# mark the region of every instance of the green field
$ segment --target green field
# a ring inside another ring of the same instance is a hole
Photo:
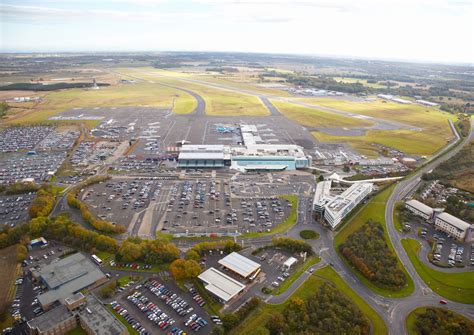
[[[374,88],[378,89],[383,88],[387,88],[385,87],[387,86],[376,83],[368,83],[366,79],[352,78],[337,77],[333,77],[333,79],[339,82],[348,83],[359,83],[366,87]]]
[[[420,276],[431,289],[438,294],[450,300],[468,304],[474,304],[474,272],[450,273],[437,271],[424,264],[417,256],[420,249],[420,243],[413,239],[402,239],[403,246],[415,268]]]
[[[326,281],[331,283],[336,286],[339,290],[350,298],[368,318],[372,325],[375,334],[387,334],[387,329],[383,320],[364,300],[355,293],[331,267],[327,266],[314,272],[295,292],[291,297],[297,297],[305,300],[314,294],[319,287]],[[233,330],[230,334],[238,335],[243,334],[247,335],[254,334],[262,334],[262,328],[269,318],[272,312],[280,312],[284,310],[287,305],[288,301],[278,305],[263,304],[246,319],[242,322],[240,326]]]
[[[98,90],[74,89],[52,92],[46,95],[42,101],[35,107],[35,111],[16,119],[12,119],[12,123],[33,123],[43,121],[61,112],[77,107],[111,107],[132,106],[170,108],[173,106],[173,113],[184,114],[192,112],[197,105],[196,100],[189,94],[176,89],[157,84],[143,83],[137,83],[135,84],[124,84],[102,88]]]
[[[280,112],[288,118],[304,126],[311,127],[326,127],[330,128],[335,127],[365,127],[373,124],[370,122],[355,118],[334,113],[327,112],[294,104],[272,99],[271,102]]]
[[[452,134],[450,130],[442,136],[438,134],[434,134],[429,131],[423,131],[421,132],[409,130],[369,130],[362,136],[336,136],[318,132],[311,132],[316,139],[323,142],[344,142],[349,144],[361,153],[370,156],[377,156],[378,148],[371,143],[375,143],[399,150],[408,154],[424,156],[433,155],[436,151],[448,144],[449,140],[445,134]]]
[[[175,72],[144,68],[140,69],[119,69],[119,72],[125,75],[130,75],[147,80],[154,83],[162,83],[190,90],[201,96],[206,101],[206,108],[205,113],[209,115],[224,116],[266,116],[270,113],[257,96],[240,93],[234,91],[213,87],[198,83],[186,81],[189,75]]]
[[[346,142],[350,144],[361,153],[372,156],[376,154],[377,148],[371,144],[376,143],[400,150],[409,154],[424,155],[431,155],[449,142],[453,137],[448,121],[448,119],[455,120],[455,116],[435,109],[415,104],[406,105],[389,102],[384,102],[381,100],[362,102],[357,102],[339,99],[327,98],[299,98],[295,100],[318,106],[333,108],[341,111],[360,114],[403,123],[409,125],[421,128],[421,131],[403,129],[397,130],[368,130],[364,136],[333,136],[318,132],[312,133],[319,141],[327,141]]]
[[[414,289],[414,284],[410,276],[398,259],[398,267],[403,270],[407,278],[407,285],[401,290],[395,291],[379,287],[375,285],[367,279],[350,265],[346,260],[339,252],[339,247],[348,237],[350,235],[356,231],[370,220],[377,221],[383,225],[385,233],[385,238],[390,249],[395,253],[393,246],[388,236],[385,219],[385,213],[386,203],[395,186],[392,186],[387,188],[375,196],[346,222],[342,230],[338,232],[334,239],[334,245],[341,258],[346,264],[348,268],[352,270],[363,283],[376,293],[388,297],[404,297],[410,295]]]

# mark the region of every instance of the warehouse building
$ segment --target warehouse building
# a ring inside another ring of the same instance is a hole
[[[221,259],[217,262],[221,265],[226,269],[234,273],[243,278],[248,279],[259,272],[261,268],[260,264],[236,252],[232,252],[232,253]]]
[[[204,283],[205,289],[211,293],[222,303],[226,303],[239,295],[244,292],[245,286],[236,280],[216,269],[211,267],[199,275],[198,278]]]
[[[334,229],[350,212],[356,206],[372,192],[373,187],[373,183],[354,183],[340,194],[331,194],[332,180],[328,180],[317,183],[313,200],[313,210],[316,212],[321,214],[331,229]]]
[[[432,208],[417,200],[413,199],[411,199],[405,203],[405,207],[411,212],[415,215],[420,217],[428,221],[432,219],[434,211],[433,208]]]
[[[77,253],[43,267],[39,270],[32,270],[32,274],[34,278],[42,283],[49,290],[37,297],[43,309],[47,310],[56,302],[63,303],[66,298],[84,289],[92,289],[107,281],[106,276],[91,260],[80,253]]]
[[[452,236],[458,240],[464,241],[467,234],[472,225],[448,213],[443,212],[436,216],[434,224],[436,229],[444,232]]]

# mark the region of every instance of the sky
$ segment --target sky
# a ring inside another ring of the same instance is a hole
[[[133,51],[228,51],[296,54],[439,62],[448,63],[474,63],[474,0],[241,0],[4,0],[0,0],[0,52],[90,52],[101,51],[110,52]]]

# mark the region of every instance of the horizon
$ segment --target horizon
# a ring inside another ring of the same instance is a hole
[[[48,53],[157,52],[227,52],[298,55],[320,57],[331,57],[406,62],[473,65],[474,55],[474,36],[471,23],[473,7],[469,1],[458,0],[414,1],[388,1],[381,7],[373,0],[366,0],[355,4],[348,0],[326,1],[300,1],[293,2],[282,0],[241,1],[183,0],[174,2],[167,0],[113,0],[97,3],[90,0],[81,0],[64,3],[58,0],[22,1],[5,0],[0,6],[2,34],[1,53]]]

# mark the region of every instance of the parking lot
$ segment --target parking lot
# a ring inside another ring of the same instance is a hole
[[[53,132],[54,127],[50,126],[34,126],[30,127],[11,127],[1,131],[0,134],[0,152],[16,152],[26,150],[33,150],[39,142],[46,138],[49,134]]]
[[[136,178],[121,178],[117,177],[109,181],[97,184],[87,188],[80,194],[80,199],[86,202],[91,210],[98,217],[119,224],[126,225],[130,234],[141,236],[155,236],[156,231],[162,230],[173,234],[194,233],[198,234],[207,233],[263,232],[270,229],[284,221],[291,211],[291,206],[287,200],[273,196],[240,198],[233,198],[230,191],[231,185],[228,179],[196,180],[160,180]]]
[[[21,181],[26,178],[34,178],[36,182],[40,183],[49,179],[59,168],[65,159],[66,157],[66,152],[37,152],[39,153],[29,155],[24,153],[11,153],[0,156],[0,184],[9,184]]]
[[[209,317],[203,308],[205,302],[201,299],[195,298],[197,294],[193,288],[189,287],[188,291],[183,291],[176,286],[173,282],[165,282],[156,278],[149,278],[143,282],[134,286],[120,294],[111,302],[111,306],[115,311],[121,315],[141,334],[182,334],[191,332],[205,334],[209,334],[212,328]]]
[[[12,227],[16,226],[19,223],[25,222],[29,219],[29,215],[28,211],[32,200],[35,198],[36,194],[31,192],[27,194],[16,195],[12,196],[0,196],[0,223]]]
[[[420,257],[425,260],[428,253],[433,252],[433,264],[444,267],[467,266],[474,266],[474,245],[456,240],[450,237],[445,233],[437,230],[431,225],[426,224],[419,218],[412,218],[409,224],[411,228],[409,235],[419,240],[423,246]],[[430,247],[428,240],[433,240],[434,243],[433,248]]]

